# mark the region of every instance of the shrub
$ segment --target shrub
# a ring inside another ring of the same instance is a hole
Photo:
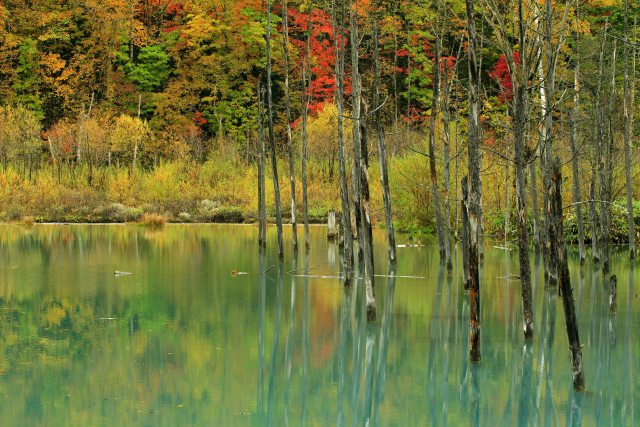
[[[237,207],[218,207],[213,209],[205,211],[200,210],[199,214],[201,221],[205,222],[222,223],[241,223],[244,221],[244,217],[243,213],[241,209]]]
[[[149,213],[142,216],[142,224],[150,228],[160,228],[164,226],[167,222],[167,217],[160,214]]]
[[[143,212],[141,208],[131,208],[118,203],[112,203],[97,209],[93,212],[95,220],[99,222],[124,222],[137,220],[142,216]]]

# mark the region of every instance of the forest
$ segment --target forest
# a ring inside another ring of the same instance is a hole
[[[340,190],[339,127],[345,142],[358,137],[358,125],[368,132],[366,157],[379,158],[378,134],[382,135],[389,190],[384,192],[380,167],[368,164],[372,222],[385,224],[384,197],[392,200],[393,221],[400,230],[423,234],[461,234],[462,179],[468,166],[469,96],[469,37],[465,2],[456,0],[437,2],[381,1],[377,2],[281,1],[125,1],[4,1],[0,7],[0,170],[0,219],[69,222],[114,222],[138,220],[144,213],[158,213],[175,222],[250,222],[258,220],[257,182],[261,139],[268,138],[266,172],[278,166],[280,198],[301,213],[304,190],[310,222],[325,222],[328,211],[342,209],[335,196]],[[589,227],[590,199],[607,200],[612,242],[629,241],[628,214],[639,218],[640,208],[624,200],[637,181],[634,124],[638,5],[634,2],[598,0],[569,2],[483,1],[475,2],[478,129],[483,232],[507,239],[517,238],[518,198],[527,198],[527,228],[538,245],[548,176],[545,166],[558,154],[565,179],[564,204],[576,203],[565,215],[570,240],[590,242],[594,229]],[[273,136],[267,135],[267,100],[262,98],[267,79],[266,29],[269,21]],[[266,187],[267,216],[275,222],[274,189]],[[347,143],[343,162],[348,171],[355,155]],[[286,221],[291,219],[291,209],[281,209]],[[363,98],[354,103],[356,90]]]
[[[32,222],[208,222],[259,223],[259,247],[267,247],[267,223],[276,224],[278,258],[285,259],[284,227],[291,227],[291,251],[309,250],[309,223],[329,221],[341,248],[341,273],[346,285],[363,275],[367,321],[377,319],[373,238],[375,227],[384,228],[390,275],[395,276],[397,232],[409,232],[411,245],[421,246],[426,239],[435,239],[441,264],[452,271],[454,244],[461,242],[464,287],[469,293],[470,361],[480,362],[480,276],[486,238],[502,249],[517,248],[524,340],[534,339],[530,247],[542,256],[545,285],[559,288],[571,355],[573,388],[585,390],[581,348],[569,270],[567,243],[576,243],[579,262],[597,264],[611,290],[611,312],[615,311],[617,276],[610,270],[613,245],[625,243],[626,258],[636,258],[636,227],[640,226],[638,132],[635,122],[640,6],[628,0],[454,0],[428,1],[312,0],[222,0],[200,1],[143,0],[17,1],[0,3],[0,220]]]

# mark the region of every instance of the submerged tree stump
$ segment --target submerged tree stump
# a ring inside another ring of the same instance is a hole
[[[469,291],[469,223],[467,210],[468,208],[468,187],[467,176],[462,177],[462,204],[461,208],[462,220],[462,225],[461,240],[463,264],[463,283],[465,291]]]
[[[329,211],[327,219],[327,240],[333,241],[337,239],[338,235],[338,228],[337,224],[335,211],[331,210],[333,211]]]
[[[554,240],[556,247],[558,258],[558,269],[559,283],[561,290],[565,319],[567,333],[569,344],[572,367],[572,372],[573,388],[577,391],[584,391],[585,385],[581,347],[580,342],[574,302],[570,280],[567,258],[566,247],[564,241],[562,214],[561,181],[560,162],[557,157],[553,164],[552,181],[549,193],[552,213],[551,218],[556,237]]]
[[[615,314],[617,311],[617,277],[615,274],[610,276],[609,286],[610,290],[609,300],[610,312],[611,314]]]

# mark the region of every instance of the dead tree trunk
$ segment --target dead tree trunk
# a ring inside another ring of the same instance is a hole
[[[259,138],[258,172],[258,214],[259,228],[258,239],[259,247],[263,249],[266,248],[266,205],[265,182],[265,162],[266,158],[265,141],[266,138],[264,126],[264,112],[263,108],[264,104],[264,92],[262,85],[258,84],[258,116]]]
[[[380,175],[385,213],[387,231],[389,259],[392,266],[396,264],[396,249],[394,228],[392,220],[391,198],[389,188],[389,183],[386,154],[385,136],[381,118],[380,91],[380,74],[379,63],[378,40],[378,28],[374,19],[373,37],[374,41],[373,53],[374,57],[374,97],[375,119],[378,137],[378,154],[380,170]]]
[[[607,216],[609,207],[607,203],[607,189],[605,164],[606,150],[604,138],[604,131],[605,109],[601,91],[603,77],[604,53],[607,31],[607,26],[604,27],[600,55],[598,78],[596,95],[597,109],[598,116],[596,121],[597,131],[597,153],[596,157],[597,161],[600,207],[600,255],[602,263],[602,270],[605,275],[609,273],[608,247],[609,243],[608,234],[608,221]]]
[[[572,289],[570,279],[566,249],[564,240],[562,216],[562,208],[561,185],[562,180],[560,168],[560,162],[557,158],[554,162],[552,176],[552,186],[549,190],[551,200],[554,240],[558,254],[559,280],[562,296],[566,327],[571,357],[572,369],[573,388],[577,391],[583,391],[585,387],[584,373],[582,362],[582,355]]]
[[[521,80],[515,89],[514,98],[514,143],[516,186],[516,199],[518,214],[518,244],[521,286],[523,305],[524,335],[526,340],[533,339],[533,309],[529,257],[528,234],[526,219],[526,186],[525,177],[526,169],[525,146],[525,132],[527,112],[526,100],[527,88],[521,78]]]
[[[610,276],[610,282],[609,280],[610,290],[609,302],[610,312],[611,314],[615,314],[617,311],[617,278],[615,274]]]
[[[537,183],[537,173],[534,161],[530,161],[529,164],[531,187],[532,209],[533,233],[533,242],[536,253],[539,253],[540,247],[540,237],[539,214],[538,200]]]
[[[431,192],[434,205],[437,235],[441,262],[445,262],[449,265],[451,261],[447,249],[443,228],[443,222],[440,204],[440,197],[437,182],[437,178],[435,152],[435,132],[440,81],[440,66],[439,62],[441,39],[439,34],[436,39],[434,56],[433,73],[433,89],[431,110],[429,132],[429,162],[431,185]]]
[[[626,191],[628,218],[629,255],[631,260],[635,258],[635,225],[633,211],[632,186],[631,173],[631,110],[633,107],[633,99],[631,95],[630,85],[636,82],[629,82],[629,57],[628,26],[628,0],[624,0],[624,99],[623,103],[624,115],[624,143],[625,165]]]
[[[449,108],[449,97],[450,93],[449,82],[449,75],[448,60],[445,58],[443,69],[443,88],[442,99],[443,121],[443,164],[444,192],[444,212],[443,233],[445,240],[445,247],[447,262],[448,271],[452,269],[451,242],[451,220],[450,197],[450,128],[451,119]]]
[[[598,231],[596,215],[596,199],[595,180],[596,168],[595,163],[592,168],[592,176],[590,184],[589,193],[589,199],[590,197],[589,205],[590,213],[591,235],[592,257],[594,263],[598,263],[600,260],[598,253],[599,244],[598,243]]]
[[[463,176],[461,184],[462,190],[462,197],[461,208],[460,206],[462,221],[461,242],[463,265],[463,282],[464,288],[467,292],[470,288],[469,281],[469,231],[468,208],[468,189],[467,176]]]
[[[291,124],[290,92],[289,83],[289,52],[288,45],[289,41],[288,28],[288,9],[287,0],[282,0],[281,8],[282,18],[283,45],[284,75],[284,93],[286,114],[287,126],[287,142],[289,154],[289,170],[290,190],[291,212],[292,237],[293,243],[293,251],[295,255],[298,251],[297,236],[296,203],[296,190],[295,179],[294,156],[293,142]]]
[[[470,300],[470,361],[479,362],[481,358],[480,345],[480,293],[478,247],[480,220],[480,207],[481,203],[480,196],[480,157],[479,153],[480,139],[479,72],[477,57],[477,37],[476,33],[474,4],[473,0],[465,0],[468,35],[469,39],[468,59],[469,79],[469,114],[468,137],[469,188],[468,201],[469,239],[469,278]]]
[[[371,212],[371,207],[369,186],[368,161],[368,149],[366,127],[366,123],[362,119],[360,133],[360,165],[359,169],[360,173],[361,209],[361,229],[358,233],[362,235],[363,248],[362,246],[362,253],[364,261],[364,274],[366,299],[367,321],[375,321],[376,317],[376,312],[374,282],[373,241],[372,235]]]
[[[579,101],[580,91],[579,78],[580,68],[579,55],[577,49],[577,31],[576,34],[576,50],[574,54],[576,57],[576,64],[574,70],[574,85],[573,108],[570,113],[569,117],[570,123],[570,129],[569,140],[571,149],[573,180],[573,200],[575,211],[577,226],[580,264],[583,265],[586,258],[586,253],[584,239],[584,230],[581,204],[580,179],[578,160],[578,155],[576,147],[576,143],[578,132],[577,126],[580,112],[579,107]]]
[[[276,222],[277,230],[278,250],[279,258],[284,259],[284,250],[282,234],[282,223],[280,199],[280,193],[275,142],[273,113],[272,90],[271,51],[271,0],[267,0],[267,26],[265,35],[266,43],[266,55],[267,63],[266,67],[267,83],[267,101],[268,123],[268,131],[272,169],[272,177],[274,189],[274,199]]]
[[[302,83],[303,87],[302,92],[301,137],[302,147],[301,164],[302,184],[303,209],[305,241],[305,251],[308,252],[310,248],[309,235],[308,200],[307,185],[307,147],[308,143],[307,130],[307,122],[309,101],[307,97],[308,86],[307,85],[307,78],[310,86],[312,79],[309,65],[310,49],[310,36],[311,28],[309,28],[307,35],[305,55],[303,62],[302,73]],[[309,27],[311,26],[311,21],[309,21]],[[307,73],[309,74],[308,78]]]
[[[361,101],[361,86],[359,68],[359,44],[358,27],[356,6],[353,0],[349,0],[350,18],[349,22],[351,55],[352,79],[352,133],[353,151],[352,180],[353,200],[355,219],[355,228],[358,240],[358,260],[362,259],[363,242],[360,233],[362,208],[361,210],[360,174],[360,143]]]
[[[354,258],[353,255],[353,235],[351,229],[351,221],[349,197],[347,182],[346,161],[344,142],[344,120],[343,116],[344,80],[344,30],[345,8],[342,7],[340,32],[337,21],[337,11],[335,0],[332,0],[331,4],[332,8],[332,23],[334,36],[336,94],[338,147],[340,183],[340,192],[342,212],[342,225],[344,245],[344,250],[343,265],[345,276],[345,287],[350,284],[352,276]]]

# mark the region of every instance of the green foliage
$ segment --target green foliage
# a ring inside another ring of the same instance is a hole
[[[628,243],[628,221],[626,205],[626,200],[620,199],[614,202],[611,207],[611,223],[609,228],[611,243],[620,244]],[[577,243],[577,218],[573,209],[564,219],[565,238],[568,242]],[[584,233],[586,242],[590,242],[592,238],[589,215],[589,208],[588,204],[583,204],[582,212]],[[636,230],[640,230],[640,201],[633,200],[633,214]],[[598,223],[598,234],[599,232],[599,217],[600,207],[598,202],[596,205],[596,216]]]
[[[162,89],[168,80],[171,71],[170,58],[162,45],[156,45],[152,46],[147,46],[142,48],[134,64],[127,64],[126,68],[129,79],[134,82],[141,91],[148,92],[153,92]]]
[[[16,96],[15,102],[25,106],[33,111],[38,120],[44,119],[44,114],[42,110],[42,101],[39,94],[39,87],[40,81],[38,74],[39,54],[36,41],[30,38],[25,38],[19,48],[18,65],[16,71],[17,79],[12,88],[15,92]]]

